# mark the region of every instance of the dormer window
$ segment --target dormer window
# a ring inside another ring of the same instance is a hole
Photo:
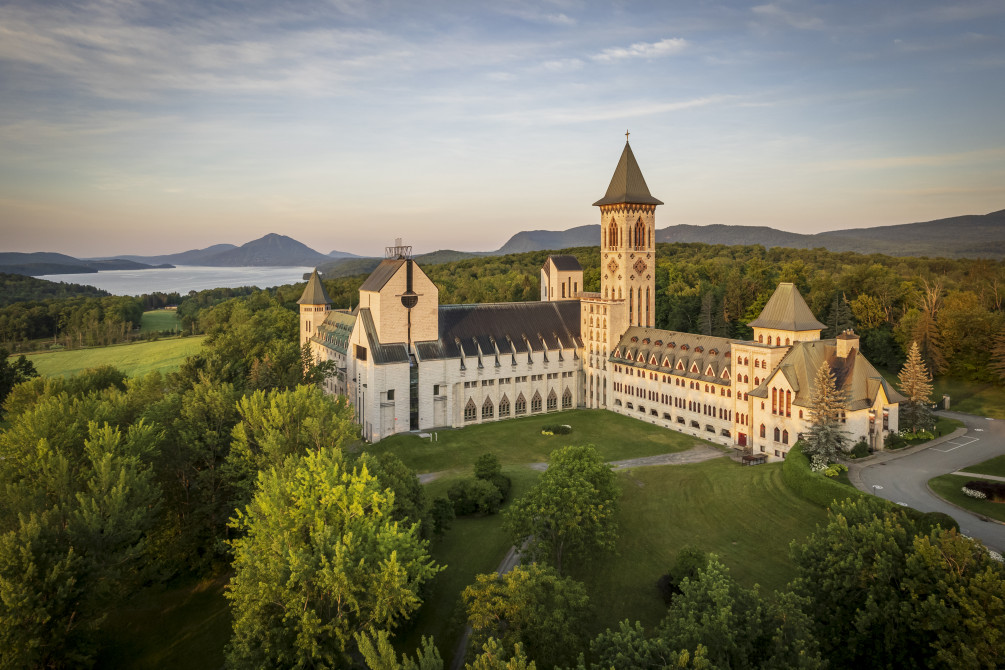
[[[704,351],[703,348],[704,347],[698,346],[694,348],[695,353],[701,353]]]
[[[687,351],[689,350],[689,346],[686,344],[682,344],[681,346],[681,350],[683,351]]]

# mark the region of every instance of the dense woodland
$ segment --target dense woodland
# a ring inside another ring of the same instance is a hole
[[[206,346],[176,373],[132,379],[109,367],[66,379],[34,377],[24,369],[4,402],[0,430],[0,667],[89,667],[97,656],[105,616],[142,589],[194,576],[229,574],[233,635],[227,647],[228,667],[296,667],[443,668],[436,641],[425,641],[416,657],[401,658],[391,645],[395,633],[418,610],[439,567],[428,550],[467,498],[429,500],[413,472],[391,454],[375,458],[358,449],[358,432],[346,401],[322,394],[316,383],[326,373],[297,347],[299,285],[267,291],[208,291],[180,298],[179,310],[191,331],[208,333]],[[592,447],[559,449],[535,487],[505,510],[504,530],[539,561],[502,577],[480,575],[464,593],[465,614],[474,631],[469,667],[708,668],[999,667],[1005,660],[1003,569],[981,545],[959,535],[946,517],[919,515],[866,496],[835,507],[827,524],[791,551],[796,577],[784,592],[762,593],[739,585],[715,557],[683,549],[659,584],[667,603],[667,618],[652,631],[632,622],[590,639],[579,623],[588,607],[602,607],[567,573],[595,553],[617,547],[618,487]],[[761,249],[670,245],[659,250],[660,325],[737,336],[780,280],[795,280],[811,305],[835,329],[854,324],[864,333],[884,332],[895,361],[926,314],[947,369],[988,376],[987,360],[971,350],[1002,330],[997,292],[1003,266],[972,261],[879,260],[824,252],[766,252]],[[536,299],[543,252],[428,267],[444,302]],[[470,487],[476,515],[499,510],[498,469],[478,473]],[[336,306],[348,306],[362,278],[327,282]],[[577,249],[591,290],[599,284],[596,249]],[[806,486],[814,486],[809,468],[793,460]],[[152,305],[147,299],[129,299],[137,310]]]

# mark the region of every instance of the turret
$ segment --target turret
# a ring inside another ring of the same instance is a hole
[[[297,302],[300,306],[300,339],[301,345],[309,341],[325,318],[331,308],[332,302],[324,288],[317,269],[315,268],[308,281],[303,294]]]

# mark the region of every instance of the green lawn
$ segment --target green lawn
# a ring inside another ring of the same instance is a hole
[[[134,378],[155,370],[165,373],[177,370],[186,358],[196,353],[202,347],[204,336],[193,337],[164,339],[152,342],[142,342],[96,348],[27,354],[27,358],[32,361],[40,374],[48,376],[70,376],[85,370],[105,365],[113,365]]]
[[[1005,504],[975,499],[963,494],[961,488],[968,482],[975,478],[949,474],[930,479],[928,485],[934,493],[947,501],[971,511],[1005,523]]]
[[[1005,455],[996,457],[975,465],[963,468],[964,471],[969,472],[985,474],[996,476],[1005,477]]]
[[[789,559],[789,542],[804,539],[826,518],[826,511],[791,493],[782,480],[782,463],[745,467],[724,458],[692,465],[637,468],[619,474],[623,492],[620,514],[621,538],[617,555],[595,556],[573,574],[586,583],[595,614],[591,633],[614,627],[623,619],[639,620],[649,629],[664,617],[666,609],[655,587],[657,579],[667,571],[677,551],[688,543],[717,554],[738,580],[749,587],[756,583],[767,591],[783,588],[793,577],[793,566]]]
[[[229,608],[223,593],[229,574],[216,579],[178,585],[165,589],[156,589],[141,594],[128,605],[111,613],[104,626],[102,651],[97,660],[96,667],[109,668],[175,668],[215,670],[223,666],[225,646],[231,635],[231,622]]]
[[[166,330],[175,331],[180,328],[180,321],[175,310],[159,310],[147,311],[143,313],[140,328],[141,332],[162,331]]]
[[[955,411],[1000,419],[1005,419],[1005,386],[980,382],[972,382],[946,377],[935,378],[933,385],[933,399],[941,402],[943,394],[951,397],[950,410]],[[897,373],[881,369],[881,373],[889,383],[899,390],[899,383]]]
[[[546,461],[552,450],[572,444],[593,444],[606,461],[684,451],[704,441],[612,412],[593,410],[576,410],[495,422],[451,430],[440,430],[436,443],[410,434],[397,434],[366,449],[372,453],[391,451],[419,473],[452,470],[467,474],[477,457],[488,451],[496,453],[504,465],[515,465]],[[573,426],[572,434],[547,436],[541,434],[542,425],[567,424]]]

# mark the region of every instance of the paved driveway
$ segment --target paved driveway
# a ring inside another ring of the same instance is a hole
[[[857,476],[853,480],[860,489],[895,502],[902,502],[923,512],[936,511],[948,514],[958,521],[964,534],[980,539],[989,547],[1001,553],[1005,552],[1005,525],[983,520],[972,514],[943,501],[928,490],[927,481],[936,476],[966,469],[966,467],[1005,453],[1005,422],[972,415],[952,412],[939,412],[940,415],[963,421],[967,428],[966,434],[905,455],[894,452],[880,455],[875,460],[856,466]]]

